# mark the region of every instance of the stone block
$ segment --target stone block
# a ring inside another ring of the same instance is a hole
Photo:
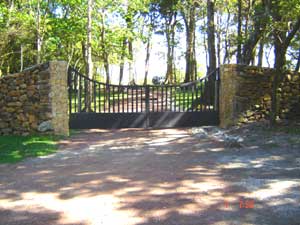
[[[53,130],[53,126],[51,121],[49,120],[50,121],[45,121],[38,125],[38,126],[37,130],[41,132],[44,132]]]
[[[6,104],[8,105],[6,106],[13,107],[18,107],[22,106],[22,103],[20,102],[10,102]]]
[[[8,123],[4,122],[0,122],[0,129],[7,128],[8,127]]]
[[[15,90],[11,91],[8,93],[8,94],[13,97],[15,97],[20,96],[20,92],[19,92]]]

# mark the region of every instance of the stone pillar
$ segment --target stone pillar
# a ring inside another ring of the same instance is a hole
[[[63,61],[52,61],[49,63],[50,77],[50,92],[49,94],[52,113],[52,121],[51,121],[54,134],[68,136],[69,134],[69,126],[68,103],[68,86],[67,81],[68,77],[67,68],[67,62]]]
[[[221,74],[220,95],[220,126],[225,128],[230,126],[263,120],[267,120],[269,116],[271,103],[272,81],[275,73],[275,69],[241,65],[223,65],[220,70]],[[292,89],[295,91],[287,93],[284,89],[287,85],[281,85],[277,92],[283,96],[288,96],[297,95],[299,93],[297,84],[289,82],[292,86],[288,85],[288,89]],[[278,97],[278,104],[283,101]],[[290,102],[290,98],[288,98],[285,102]],[[299,102],[298,97],[293,100]],[[280,107],[283,109],[292,107]],[[281,110],[278,114],[282,115]]]
[[[7,75],[0,78],[0,135],[26,135],[39,133],[43,133],[61,135],[69,135],[68,97],[67,72],[67,63],[62,61],[52,61],[54,62],[40,64],[27,68],[23,71],[17,74]]]
[[[227,127],[235,124],[234,109],[234,99],[236,91],[236,72],[235,65],[221,65],[220,68],[220,86],[219,105],[219,109],[220,127],[225,128]]]

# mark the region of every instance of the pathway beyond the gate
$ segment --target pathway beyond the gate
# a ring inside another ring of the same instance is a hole
[[[237,225],[260,224],[279,224],[300,225],[300,164],[300,149],[291,149],[261,148],[255,145],[239,148],[225,148],[222,142],[207,138],[193,135],[186,129],[144,130],[134,129],[112,130],[90,130],[77,134],[61,143],[60,149],[56,154],[45,157],[30,159],[17,164],[0,166],[0,225],[88,225],[148,225],[152,224],[175,225],[232,224]]]

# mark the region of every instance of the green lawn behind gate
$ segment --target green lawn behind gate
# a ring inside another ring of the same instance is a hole
[[[152,103],[151,99],[155,99],[153,102],[155,106],[158,105],[163,105],[162,109],[170,109],[174,110],[175,105],[177,110],[184,111],[194,109],[194,110],[199,109],[197,110],[212,108],[212,106],[205,106],[203,102],[200,102],[201,94],[203,93],[202,88],[204,89],[204,84],[200,83],[193,90],[191,87],[187,88],[169,88],[165,89],[160,86],[150,88],[150,105]],[[122,113],[123,104],[125,104],[124,108],[126,112],[127,107],[126,103],[128,98],[128,103],[131,107],[132,101],[135,106],[138,99],[138,105],[140,106],[142,101],[145,110],[145,90],[137,89],[138,91],[137,93],[135,89],[127,91],[122,89],[113,93],[111,90],[109,93],[101,89],[101,91],[97,90],[94,92],[92,92],[93,98],[91,105],[92,111],[99,112],[99,107],[102,112],[104,111],[108,111],[108,104],[112,107],[115,102],[115,108],[116,112],[119,109]],[[78,112],[79,106],[78,97],[78,93],[72,92],[72,112]],[[81,111],[85,108],[84,102],[85,94],[83,91],[81,94]],[[124,102],[122,101],[124,98]]]

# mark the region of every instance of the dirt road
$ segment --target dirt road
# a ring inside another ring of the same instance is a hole
[[[77,225],[81,224],[106,225],[139,225],[162,224],[166,225],[241,224],[245,225],[252,224],[279,224],[300,225],[300,168],[297,160],[300,156],[299,149],[289,149],[281,150],[269,148],[263,149],[256,145],[239,148],[225,148],[223,143],[207,138],[200,138],[190,134],[187,129],[146,130],[131,129],[113,131],[92,130],[77,134],[62,142],[59,150],[55,155],[27,160],[15,165],[0,165],[0,225]]]

